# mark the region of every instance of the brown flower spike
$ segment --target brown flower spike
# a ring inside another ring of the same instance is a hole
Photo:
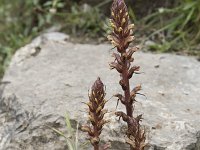
[[[128,129],[126,134],[127,136],[126,142],[130,145],[130,149],[133,150],[143,150],[145,145],[145,134],[144,129],[141,128],[140,122],[142,118],[142,114],[136,117],[133,116],[133,107],[135,100],[136,95],[141,93],[137,93],[142,89],[140,85],[135,87],[131,92],[130,88],[129,81],[133,74],[137,74],[140,68],[139,66],[132,66],[131,68],[131,64],[134,60],[133,56],[132,58],[133,53],[137,51],[139,47],[136,47],[128,48],[130,43],[134,40],[134,36],[132,36],[133,32],[132,30],[134,26],[133,24],[129,24],[129,16],[126,4],[125,4],[124,0],[114,0],[114,1],[111,8],[111,17],[110,22],[113,29],[112,34],[108,35],[108,39],[110,40],[114,47],[116,47],[118,53],[113,53],[113,57],[115,58],[114,62],[110,63],[110,64],[111,69],[115,69],[120,73],[121,81],[120,79],[119,83],[121,86],[124,93],[125,94],[117,94],[113,96],[117,97],[126,108],[126,113],[122,112],[116,112],[115,114],[121,118],[127,123]]]
[[[104,109],[105,104],[107,101],[103,98],[105,98],[105,94],[104,85],[100,79],[101,78],[97,78],[91,89],[91,92],[89,96],[89,101],[90,102],[86,103],[89,108],[89,116],[88,116],[90,123],[90,125],[88,125],[82,126],[82,131],[87,132],[89,132],[88,133],[90,137],[90,141],[94,148],[94,150],[102,150],[107,148],[105,144],[105,146],[106,147],[102,148],[99,147],[100,137],[99,137],[101,133],[103,125],[106,123],[107,123],[107,121],[103,119],[105,114],[107,111],[108,110]]]

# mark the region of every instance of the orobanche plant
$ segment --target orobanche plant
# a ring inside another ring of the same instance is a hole
[[[130,87],[130,77],[131,79],[134,73],[136,73],[137,74],[140,68],[139,66],[131,66],[131,64],[134,60],[133,56],[132,58],[133,53],[137,51],[139,47],[133,47],[129,48],[129,44],[134,40],[134,36],[132,36],[133,32],[132,30],[134,26],[134,24],[129,24],[129,16],[126,4],[125,4],[124,0],[114,0],[114,1],[111,8],[111,16],[110,23],[113,30],[111,34],[107,36],[109,37],[108,38],[116,49],[117,49],[117,53],[113,53],[113,57],[115,58],[114,62],[110,63],[111,70],[112,69],[116,69],[120,74],[121,79],[118,83],[122,86],[123,94],[119,94],[113,95],[119,99],[124,106],[125,104],[126,112],[126,113],[120,111],[115,113],[115,114],[121,118],[127,123],[128,129],[126,135],[127,136],[126,141],[130,146],[130,150],[143,150],[145,145],[145,133],[144,129],[141,128],[140,122],[142,118],[142,115],[136,116],[136,117],[133,115],[135,98],[138,93],[141,89],[141,88],[140,84],[131,90]]]
[[[136,86],[131,91],[130,86],[130,80],[134,74],[138,74],[140,67],[138,66],[130,66],[134,59],[132,55],[138,50],[138,47],[130,47],[129,49],[129,44],[134,40],[134,36],[132,36],[133,32],[132,30],[134,26],[133,24],[129,24],[129,16],[126,4],[125,4],[124,0],[114,0],[111,9],[111,17],[110,21],[112,29],[112,33],[107,37],[118,51],[113,53],[114,61],[110,65],[111,69],[115,69],[119,72],[121,79],[119,82],[123,90],[123,94],[115,94],[114,96],[118,98],[118,100],[126,107],[126,112],[119,111],[115,112],[115,115],[124,120],[127,124],[126,141],[130,146],[130,150],[144,150],[146,137],[144,128],[140,124],[142,119],[142,115],[135,116],[133,112],[134,112],[134,105],[136,96],[141,89],[141,85]],[[95,82],[91,89],[91,93],[89,95],[89,102],[85,104],[89,107],[89,114],[88,116],[90,123],[89,125],[82,126],[82,130],[89,133],[89,139],[95,150],[104,150],[109,147],[105,144],[103,148],[99,146],[100,139],[100,135],[104,124],[108,122],[104,118],[104,114],[108,111],[104,109],[104,107],[107,101],[105,99],[105,94],[104,85],[99,77]]]
[[[104,124],[108,122],[104,118],[105,113],[107,113],[107,111],[104,107],[107,101],[106,99],[105,101],[105,92],[104,85],[100,79],[99,76],[96,81],[94,83],[91,89],[91,91],[89,95],[89,102],[85,104],[89,107],[88,116],[90,124],[82,126],[82,131],[87,132],[88,132],[89,138],[90,141],[94,148],[94,150],[105,150],[109,147],[108,146],[106,143],[104,146],[99,146],[100,139],[100,135]]]

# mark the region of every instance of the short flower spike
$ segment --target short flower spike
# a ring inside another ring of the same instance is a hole
[[[107,113],[107,111],[104,107],[107,101],[105,99],[105,90],[104,85],[100,79],[101,78],[97,78],[92,87],[91,90],[89,97],[89,102],[85,104],[87,104],[89,108],[89,112],[88,116],[90,124],[91,125],[86,125],[82,126],[82,131],[87,132],[89,132],[88,133],[90,140],[90,141],[94,148],[94,150],[103,150],[103,148],[100,148],[99,144],[100,140],[100,135],[104,124],[108,122],[104,118],[105,113]]]

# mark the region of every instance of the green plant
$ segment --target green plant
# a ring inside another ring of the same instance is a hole
[[[8,65],[12,55],[13,55],[18,48],[22,46],[31,41],[31,39],[37,35],[52,24],[54,17],[54,16],[58,9],[63,8],[64,3],[61,3],[61,0],[47,0],[43,1],[39,0],[14,1],[10,2],[11,1],[0,0],[0,23],[1,21],[0,30],[0,77],[2,76],[5,69]]]
[[[156,12],[144,18],[145,23],[146,23],[148,28],[153,27],[155,27],[157,30],[151,34],[150,34],[148,38],[153,38],[159,42],[160,46],[156,48],[158,48],[158,50],[162,49],[162,51],[168,51],[172,49],[177,50],[188,50],[186,51],[193,49],[194,46],[200,42],[200,25],[199,27],[200,21],[200,0],[192,1],[194,0],[181,0],[183,1],[179,1],[178,5],[176,7],[172,8],[162,8],[158,9],[158,12]],[[161,47],[166,41],[168,46],[165,46]],[[162,37],[158,36],[160,35],[164,35]],[[157,35],[158,39],[155,39]]]
[[[140,122],[142,118],[142,115],[136,116],[136,117],[133,115],[135,99],[137,94],[141,94],[138,92],[141,90],[141,86],[139,85],[135,87],[131,92],[130,87],[130,81],[128,81],[132,78],[133,74],[138,74],[138,72],[140,68],[139,66],[132,66],[131,68],[131,64],[134,60],[133,56],[132,58],[133,53],[137,51],[139,47],[133,47],[128,49],[130,43],[134,40],[134,36],[132,36],[133,31],[132,30],[134,26],[133,24],[129,24],[129,16],[126,4],[125,4],[124,0],[114,0],[114,1],[111,8],[111,17],[110,22],[113,29],[112,33],[108,36],[108,38],[116,49],[118,53],[113,53],[113,57],[115,58],[114,62],[110,63],[110,64],[111,69],[115,69],[120,73],[121,81],[120,79],[119,83],[121,86],[124,93],[125,94],[119,94],[113,95],[118,98],[125,107],[126,109],[126,113],[119,111],[115,113],[118,117],[123,119],[127,124],[128,128],[126,134],[126,142],[130,145],[130,149],[133,150],[144,150],[146,136],[145,138],[145,133],[144,129],[141,128]]]
[[[108,122],[104,118],[105,113],[107,113],[107,111],[104,107],[107,101],[106,99],[105,101],[105,92],[104,85],[100,79],[99,77],[94,83],[91,89],[91,91],[89,97],[89,102],[84,104],[86,104],[89,108],[89,112],[88,110],[89,116],[88,116],[90,123],[91,124],[82,126],[82,131],[87,132],[89,136],[90,141],[94,148],[94,150],[105,150],[108,148],[107,145],[101,146],[99,146],[100,139],[100,135],[102,131],[104,124]]]
[[[61,28],[61,30],[74,35],[83,35],[87,37],[94,37],[103,36],[107,30],[104,21],[106,18],[99,9],[112,0],[105,0],[93,7],[88,6],[84,5],[79,6],[79,4],[77,1],[63,0],[34,0],[18,1],[16,0],[11,2],[11,1],[0,0],[0,23],[1,21],[0,30],[0,77],[2,77],[5,69],[7,67],[12,56],[18,48],[19,48],[30,42],[34,37],[45,31],[50,27],[59,25]]]
[[[58,134],[59,135],[65,138],[67,142],[68,148],[70,150],[79,150],[78,134],[78,129],[79,127],[77,123],[77,127],[76,132],[74,135],[74,130],[71,125],[70,119],[68,114],[66,113],[65,117],[66,129],[67,127],[68,134],[67,136],[61,131],[57,129],[50,126],[46,126],[48,127]]]
[[[71,33],[74,35],[86,35],[90,37],[93,37],[102,36],[105,31],[103,28],[106,25],[104,24],[105,16],[99,11],[101,10],[97,7],[91,7],[87,5],[79,6],[77,4],[73,4],[71,8],[70,13],[65,14],[66,18],[66,23],[64,27],[63,25],[63,30],[67,30],[66,31]]]

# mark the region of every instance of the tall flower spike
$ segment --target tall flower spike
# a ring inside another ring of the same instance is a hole
[[[104,85],[100,79],[101,78],[97,78],[92,87],[91,90],[89,97],[89,102],[85,104],[87,104],[89,108],[89,116],[88,116],[90,123],[90,125],[86,125],[82,126],[82,131],[87,132],[90,137],[90,141],[94,148],[94,150],[102,150],[105,148],[100,148],[99,145],[100,139],[100,135],[104,124],[108,122],[109,121],[104,120],[104,116],[107,111],[108,110],[104,109],[105,103],[107,102],[105,99],[105,94]]]
[[[121,118],[126,122],[128,127],[127,130],[127,134],[126,132],[127,137],[126,142],[130,145],[130,149],[133,150],[143,150],[145,145],[145,133],[140,124],[141,118],[137,117],[134,117],[133,113],[134,109],[134,104],[136,95],[141,88],[140,86],[135,87],[131,92],[130,89],[130,85],[129,81],[131,77],[135,74],[137,74],[140,68],[139,66],[132,66],[131,68],[131,64],[134,60],[133,55],[138,49],[138,47],[133,47],[128,49],[130,43],[134,40],[134,36],[132,36],[133,32],[132,30],[134,26],[133,24],[129,24],[130,21],[129,18],[127,7],[124,1],[125,0],[114,0],[111,9],[111,17],[110,22],[112,29],[112,33],[108,36],[108,40],[110,40],[114,47],[116,47],[118,53],[114,53],[113,55],[115,59],[113,63],[112,61],[110,64],[111,69],[116,69],[120,74],[121,79],[120,79],[119,83],[121,86],[123,91],[124,91],[123,95],[119,94],[113,95],[118,98],[118,101],[121,101],[122,104],[125,105],[126,109],[126,113],[122,112],[116,112],[116,115]]]

